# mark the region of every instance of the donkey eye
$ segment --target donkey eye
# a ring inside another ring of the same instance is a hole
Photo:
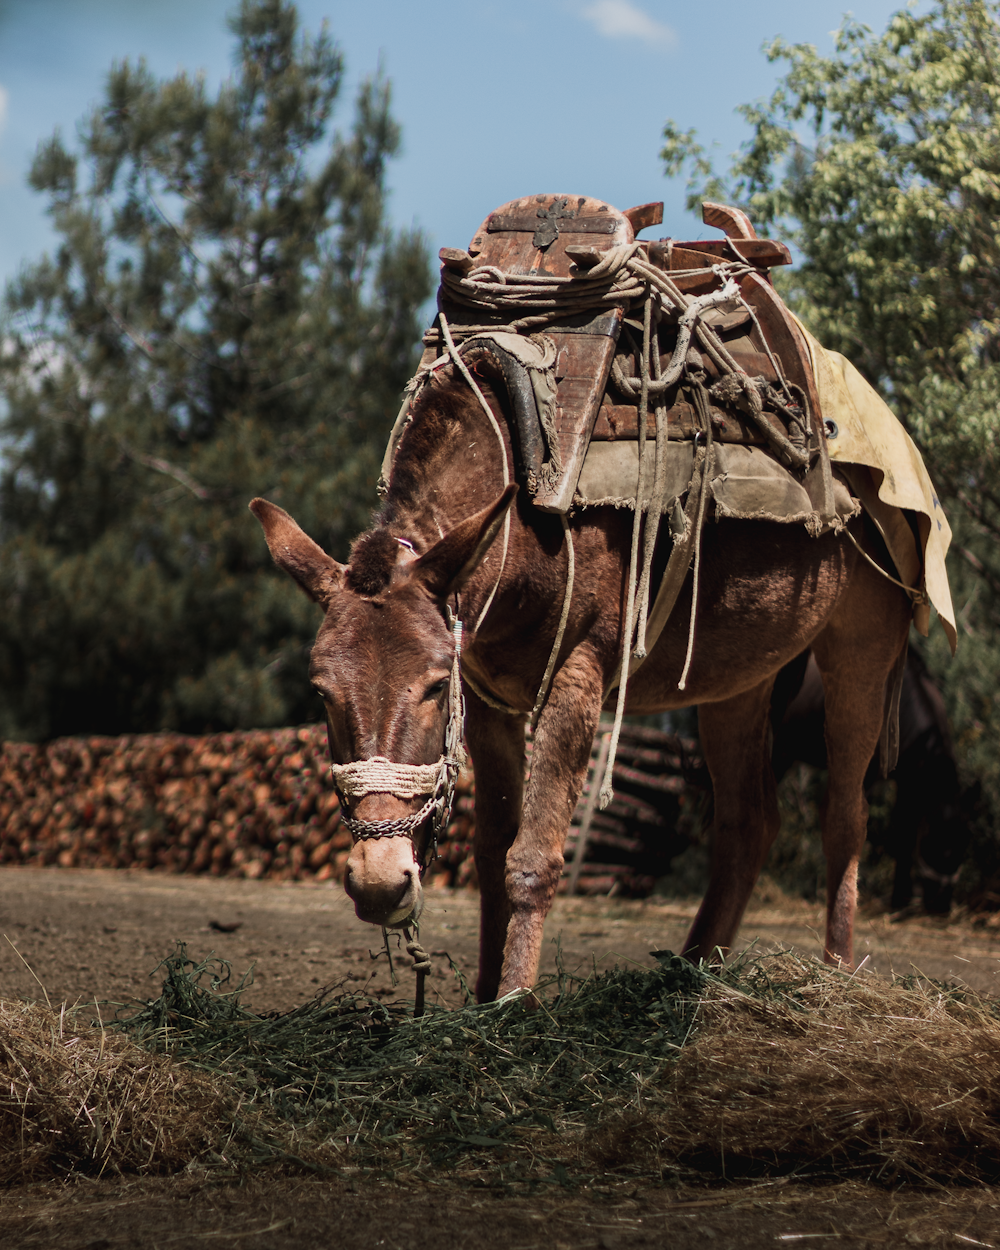
[[[448,683],[447,679],[443,679],[429,686],[425,694],[425,699],[433,699],[438,697],[445,689]]]

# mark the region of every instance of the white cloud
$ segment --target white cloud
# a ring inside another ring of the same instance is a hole
[[[665,46],[674,44],[677,36],[670,27],[658,21],[639,8],[629,0],[594,0],[582,9],[581,15],[595,27],[600,35],[610,38],[630,38]]]
[[[0,86],[0,133],[2,133],[6,125],[9,93],[3,86]]]

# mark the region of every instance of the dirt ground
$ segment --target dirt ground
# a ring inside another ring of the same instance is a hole
[[[168,1180],[126,1184],[102,1182],[59,1190],[40,1186],[7,1194],[0,1202],[0,1245],[9,1250],[201,1250],[232,1246],[256,1250],[630,1250],[633,1246],[679,1250],[771,1250],[828,1244],[853,1250],[869,1247],[995,1247],[1000,1245],[1000,1192],[987,1190],[923,1193],[874,1191],[862,1185],[732,1185],[722,1190],[619,1189],[596,1193],[550,1190],[527,1198],[509,1197],[486,1190],[460,1191],[446,1185],[413,1188],[375,1180],[358,1187],[339,1181],[271,1178],[242,1187],[211,1185],[186,1175]]]
[[[746,1250],[827,1240],[844,1247],[915,1245],[1000,1247],[1000,1190],[886,1191],[848,1184],[820,1186],[789,1182],[698,1189],[562,1186],[555,1181],[526,1196],[440,1186],[406,1187],[387,1182],[261,1177],[242,1187],[189,1173],[167,1179],[33,1186],[0,1193],[0,1247],[59,1247],[63,1250],[245,1246],[264,1250],[322,1246],[419,1250],[423,1247],[617,1248],[629,1246],[699,1247],[739,1245]],[[240,974],[254,964],[254,984],[244,1001],[258,1010],[285,1009],[345,978],[386,996],[392,992],[378,932],[359,923],[340,887],[104,871],[3,868],[0,885],[0,995],[99,1004],[156,996],[155,965],[182,940],[193,957],[219,954]],[[695,902],[558,899],[548,924],[544,964],[581,972],[629,960],[648,965],[651,949],[679,948],[696,907]],[[919,972],[931,978],[961,981],[981,992],[997,993],[1000,934],[959,916],[947,922],[917,917],[898,924],[874,910],[859,917],[858,956],[881,974]],[[479,899],[474,894],[436,891],[430,894],[421,936],[435,963],[428,992],[444,1005],[461,1000],[445,951],[471,981],[475,972]],[[747,913],[740,940],[816,954],[821,950],[822,910],[763,888]],[[397,995],[412,995],[410,974],[403,969]]]
[[[383,946],[379,929],[359,923],[341,886],[331,883],[288,883],[122,871],[3,867],[0,878],[0,995],[42,999],[42,986],[53,1003],[145,999],[159,992],[155,966],[180,940],[197,959],[213,953],[229,961],[237,975],[254,966],[254,984],[244,1001],[257,1010],[284,1010],[345,977],[379,995],[392,993],[385,958],[371,959]],[[566,971],[583,973],[625,960],[649,966],[652,949],[680,949],[697,907],[697,901],[631,900],[559,897],[547,922],[542,972],[554,971],[559,950]],[[863,909],[856,928],[856,958],[884,976],[918,972],[933,979],[963,982],[981,993],[1000,993],[1000,929],[978,928],[961,913],[949,921],[917,916],[896,924],[884,911]],[[446,952],[470,981],[474,979],[478,947],[478,897],[473,891],[430,891],[421,928],[422,943],[436,957],[427,995],[446,1005],[462,1000]],[[823,907],[786,897],[765,885],[754,896],[739,937],[766,950],[778,945],[817,957],[822,951]],[[399,996],[413,995],[405,954],[400,964]]]

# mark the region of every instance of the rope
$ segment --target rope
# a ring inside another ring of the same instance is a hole
[[[641,244],[631,243],[612,248],[595,267],[563,277],[543,274],[509,275],[495,266],[481,266],[462,276],[446,267],[442,270],[441,287],[448,298],[461,305],[501,312],[510,309],[527,310],[527,314],[504,322],[512,330],[529,330],[580,311],[592,310],[596,307],[627,306],[644,294],[646,285],[640,276],[632,271],[630,263]]]
[[[650,586],[652,563],[663,512],[656,502],[663,498],[666,473],[666,444],[669,438],[666,406],[661,402],[655,407],[656,423],[656,433],[654,479],[646,521],[646,530],[644,540],[643,565],[637,594],[640,608],[633,656],[642,659],[647,655],[646,640],[650,595]],[[652,364],[654,380],[659,380],[661,373],[659,350],[652,352]],[[641,506],[637,497],[637,509]],[[641,481],[641,464],[640,460],[640,485]]]
[[[699,383],[694,388],[695,405],[701,418],[706,440],[705,454],[702,461],[702,479],[694,539],[694,566],[692,576],[692,600],[685,660],[677,690],[684,691],[693,656],[697,609],[699,593],[701,539],[708,487],[707,476],[711,468],[713,436],[710,411],[704,389]]]
[[[911,587],[891,575],[865,551],[851,532],[845,527],[843,531],[867,563],[889,581],[905,591],[915,605],[928,604],[930,601],[925,590]]]
[[[438,319],[448,350],[448,354],[477,398],[488,418],[497,438],[500,447],[504,490],[510,483],[510,475],[507,460],[506,447],[500,427],[493,412],[455,345],[445,313],[439,309]],[[508,551],[510,530],[510,509],[504,516],[503,531],[503,541],[500,568],[494,585],[476,622],[475,631],[480,628],[492,604],[504,571]]]
[[[414,1018],[419,1018],[424,1014],[425,1004],[425,981],[432,969],[431,958],[419,942],[419,927],[414,923],[412,934],[409,927],[404,927],[403,931],[406,953],[411,956],[413,970],[416,975],[416,981],[414,1011]]]
[[[375,756],[368,759],[354,762],[344,765],[331,765],[334,784],[341,795],[348,799],[359,797],[375,792],[390,794],[400,798],[410,798],[431,793],[436,785],[439,769],[438,764],[424,765],[408,765],[396,763],[383,756]]]
[[[648,394],[660,396],[666,393],[679,379],[686,366],[688,352],[693,335],[704,312],[713,307],[734,301],[738,295],[738,288],[733,281],[727,280],[720,290],[709,293],[691,300],[679,319],[677,341],[666,372],[651,382],[648,376],[648,367],[643,367],[638,378],[631,378],[625,375],[617,359],[613,365],[613,374],[616,386],[626,395],[635,399],[645,385]],[[733,362],[733,370],[743,371]],[[648,361],[648,354],[644,352],[644,361]]]
[[[622,671],[606,767],[600,790],[599,805],[602,810],[606,809],[613,797],[612,781],[614,764],[623,720],[628,680],[628,655],[632,646],[639,542],[642,525],[641,491],[643,454],[645,445],[649,387],[649,352],[651,332],[652,295],[649,296],[644,307],[641,385],[638,416],[638,438],[639,464],[635,507],[626,594],[626,606],[623,630],[623,650]]]

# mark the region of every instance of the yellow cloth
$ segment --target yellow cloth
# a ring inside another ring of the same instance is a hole
[[[903,581],[912,586],[922,587],[936,610],[954,654],[957,639],[955,617],[944,559],[951,540],[951,530],[918,449],[889,407],[843,355],[825,349],[797,322],[808,343],[823,418],[837,423],[837,435],[826,442],[832,462],[846,474],[852,488],[883,533]],[[916,515],[923,549],[921,560],[909,526],[897,509],[908,509]],[[916,605],[913,622],[926,637],[930,615],[927,605]]]

